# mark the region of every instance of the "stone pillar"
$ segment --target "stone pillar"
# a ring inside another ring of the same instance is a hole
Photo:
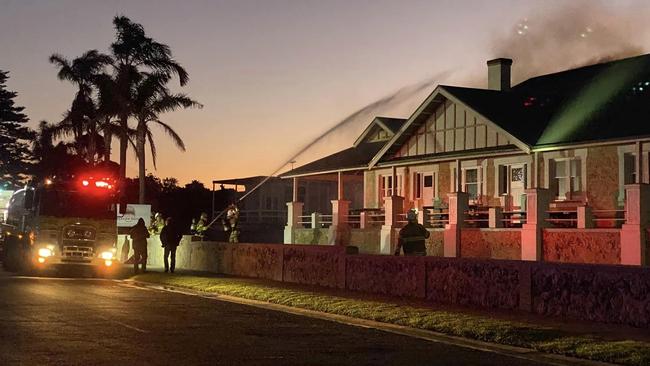
[[[649,259],[647,236],[647,230],[650,225],[650,185],[646,184],[631,184],[625,186],[626,194],[626,200],[625,204],[626,210],[626,223],[622,226],[621,233],[621,264],[632,265],[648,265]]]
[[[284,244],[293,244],[295,240],[295,229],[301,227],[299,223],[300,221],[300,216],[302,216],[304,202],[294,202],[296,201],[286,203],[288,208],[287,213],[287,224],[284,230]]]
[[[461,191],[448,194],[449,200],[449,222],[445,225],[444,238],[444,257],[460,257],[461,251],[461,229],[464,225],[465,217],[465,213],[468,209],[469,203],[469,194]]]
[[[399,196],[384,197],[385,205],[385,221],[381,228],[380,237],[380,254],[393,254],[393,244],[396,236],[394,232],[399,226],[397,222],[399,214],[403,213],[404,198]]]
[[[330,226],[328,242],[333,245],[349,245],[350,229],[348,217],[350,201],[342,200],[331,200],[332,208],[332,225]]]
[[[548,189],[539,188],[525,189],[527,202],[526,223],[522,225],[521,236],[521,259],[531,261],[539,261],[543,260],[542,242],[542,229],[547,226],[548,211],[551,195]]]
[[[501,228],[504,226],[503,223],[503,208],[499,207],[491,207],[487,210],[489,210],[489,228]]]
[[[592,209],[590,206],[578,206],[577,209],[577,228],[579,229],[594,228],[594,223]]]

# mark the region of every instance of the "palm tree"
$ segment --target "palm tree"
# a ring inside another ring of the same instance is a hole
[[[94,162],[97,144],[97,109],[93,97],[93,90],[97,77],[112,61],[111,57],[95,50],[91,50],[86,52],[81,56],[70,61],[58,54],[53,54],[48,60],[59,67],[58,79],[69,81],[77,85],[78,89],[71,107],[55,133],[66,135],[70,133],[74,135],[78,152],[85,150],[86,161]],[[80,143],[85,133],[87,141],[86,145]]]
[[[129,18],[122,16],[115,16],[113,22],[116,32],[116,40],[111,45],[111,50],[114,61],[114,78],[116,86],[115,97],[118,105],[117,114],[121,128],[120,135],[120,178],[125,180],[126,170],[126,155],[128,144],[128,118],[134,115],[133,100],[134,86],[143,79],[142,72],[151,71],[169,76],[178,76],[181,87],[188,82],[188,74],[184,68],[172,58],[171,50],[167,45],[157,42],[146,35],[142,25],[132,22]]]
[[[162,128],[181,151],[185,151],[185,145],[180,136],[167,124],[160,120],[160,115],[164,113],[174,111],[180,108],[188,108],[195,107],[202,108],[201,104],[193,100],[184,94],[171,94],[166,86],[170,79],[170,75],[162,73],[145,74],[136,86],[133,103],[133,112],[137,121],[136,134],[136,149],[139,166],[139,203],[145,203],[145,146],[147,141],[149,142],[154,168],[156,164],[156,147],[150,125],[152,123]]]
[[[55,144],[58,126],[51,124],[46,121],[41,121],[37,130],[31,146],[33,155],[37,162],[35,174],[39,179],[56,175],[63,174],[74,165],[78,163],[78,157],[72,153],[76,151],[75,145],[62,142]]]

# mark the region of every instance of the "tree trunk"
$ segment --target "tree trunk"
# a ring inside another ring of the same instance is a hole
[[[90,123],[90,127],[88,133],[88,151],[87,149],[88,157],[88,162],[94,165],[95,163],[96,141],[96,120],[92,120]]]
[[[126,162],[127,158],[128,136],[128,115],[120,115],[120,158],[119,165],[120,163],[119,173],[119,177],[120,181],[124,182],[126,177]]]
[[[105,121],[105,124],[106,128],[104,131],[104,144],[105,148],[104,161],[109,163],[111,154],[112,134],[109,126],[110,120],[111,119],[107,117]]]
[[[139,122],[137,130],[137,152],[139,171],[139,203],[144,205],[145,201],[145,180],[146,176],[145,167],[145,133],[146,125],[142,125],[141,126]]]

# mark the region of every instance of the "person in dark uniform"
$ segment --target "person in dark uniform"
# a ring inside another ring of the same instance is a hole
[[[139,268],[138,264],[142,262],[142,271],[146,273],[147,249],[147,238],[149,238],[149,233],[144,221],[141,217],[135,226],[131,228],[130,232],[130,236],[133,242],[134,258],[134,273],[138,273]]]
[[[394,254],[399,257],[400,249],[403,249],[405,256],[426,256],[426,251],[425,240],[429,238],[430,234],[425,227],[417,222],[417,212],[414,210],[410,210],[407,214],[407,219],[408,223],[400,230],[397,247]]]
[[[182,236],[175,226],[171,217],[166,219],[165,224],[160,233],[160,238],[162,245],[164,249],[164,262],[165,272],[171,271],[171,273],[174,273],[176,260],[176,250],[180,242]],[[169,257],[171,257],[171,267],[169,261]]]

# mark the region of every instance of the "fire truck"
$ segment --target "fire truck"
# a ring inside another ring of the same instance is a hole
[[[117,264],[116,246],[117,234],[116,210],[118,194],[117,182],[112,172],[97,170],[91,173],[71,174],[61,177],[48,178],[32,186],[27,186],[13,194],[8,205],[6,221],[2,226],[3,248],[2,261],[5,268],[10,271],[33,272],[49,268],[64,266],[91,266],[103,271],[108,271]]]

